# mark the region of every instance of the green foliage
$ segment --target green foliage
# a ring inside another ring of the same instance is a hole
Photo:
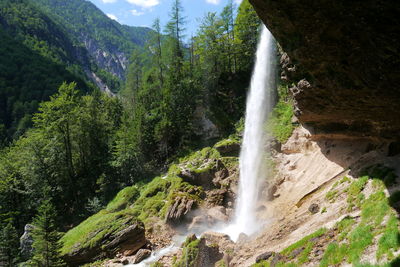
[[[15,228],[11,222],[9,222],[5,227],[1,229],[0,236],[0,260],[4,265],[5,266],[10,267],[14,266],[17,262],[18,256],[19,240],[16,229]]]
[[[38,213],[33,222],[34,227],[32,232],[33,242],[32,246],[33,248],[33,257],[29,260],[28,265],[33,266],[54,267],[61,266],[65,266],[59,252],[61,246],[58,242],[60,238],[60,234],[56,231],[56,227],[55,222],[56,212],[54,207],[49,200],[45,200],[39,208]]]
[[[281,143],[285,143],[291,135],[295,125],[292,124],[292,118],[294,113],[293,108],[293,104],[292,100],[288,96],[288,86],[280,86],[278,92],[280,92],[279,98],[278,102],[274,108],[268,122],[267,128],[276,139]]]
[[[336,226],[339,232],[338,239],[338,241],[342,241],[343,239],[347,237],[348,233],[350,232],[352,228],[356,223],[354,219],[350,217],[345,217],[345,218],[336,224]]]
[[[328,245],[323,256],[320,263],[320,267],[324,267],[333,266],[341,264],[346,257],[347,253],[346,246],[342,246],[335,242],[333,242]]]
[[[80,97],[75,84],[63,84],[56,95],[51,97],[51,101],[42,103],[40,107],[40,112],[33,117],[35,127],[11,146],[0,154],[0,196],[1,200],[0,209],[0,214],[8,213],[19,223],[18,228],[22,228],[34,214],[42,195],[44,188],[50,187],[49,193],[57,209],[62,211],[60,220],[65,224],[77,222],[88,215],[86,208],[87,200],[96,197],[100,200],[100,204],[106,202],[119,189],[122,178],[109,163],[111,159],[112,139],[119,124],[120,111],[121,107],[117,99],[112,99],[96,91],[91,95]]]
[[[284,255],[290,255],[290,253],[299,248],[306,246],[309,241],[314,238],[319,237],[326,233],[327,229],[326,228],[322,228],[307,236],[293,244],[281,251],[281,254]]]
[[[400,240],[399,223],[397,218],[393,215],[391,215],[387,223],[383,234],[380,238],[378,242],[377,259],[381,259],[383,255],[387,254],[389,260],[393,258],[393,252],[398,250],[400,246]]]

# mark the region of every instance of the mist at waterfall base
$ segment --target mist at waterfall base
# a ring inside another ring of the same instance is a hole
[[[268,113],[272,110],[275,87],[276,67],[276,44],[272,35],[264,25],[263,27],[260,40],[257,48],[256,61],[253,72],[250,89],[247,99],[246,108],[244,134],[240,153],[239,166],[240,170],[239,187],[234,217],[231,223],[224,229],[219,231],[229,235],[232,240],[236,241],[239,235],[243,233],[247,235],[251,235],[259,231],[263,224],[256,218],[256,209],[259,198],[261,184],[259,183],[265,178],[265,125]]]

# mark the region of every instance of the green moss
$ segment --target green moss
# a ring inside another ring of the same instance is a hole
[[[191,241],[187,239],[184,244],[182,255],[180,259],[177,262],[173,264],[173,267],[194,267],[198,256],[198,252],[199,252],[198,246],[200,242],[200,238],[193,241]]]
[[[290,255],[293,251],[299,248],[303,247],[312,239],[316,237],[319,237],[326,233],[327,229],[326,228],[322,228],[307,236],[293,244],[281,251],[281,254],[286,256]]]
[[[326,213],[327,212],[327,208],[325,207],[324,206],[321,210],[321,214]]]
[[[139,197],[140,193],[137,187],[135,186],[130,186],[132,187],[127,187],[120,191],[114,199],[107,205],[106,210],[110,212],[118,211],[124,209],[129,205],[130,205]]]
[[[224,165],[224,166],[228,168],[228,169],[237,168],[239,164],[239,158],[237,157],[224,157],[220,158],[220,159]]]
[[[103,210],[98,213],[90,217],[80,224],[66,233],[61,240],[62,245],[63,245],[61,250],[62,254],[66,254],[73,250],[76,246],[80,248],[90,248],[100,244],[105,235],[116,233],[124,229],[128,225],[132,224],[137,221],[131,210],[125,210],[111,213],[106,210]]]
[[[214,148],[218,148],[220,147],[233,145],[238,144],[240,144],[240,140],[237,139],[233,137],[231,137],[226,139],[225,139],[218,142],[214,145]]]
[[[186,168],[187,168],[194,172],[199,173],[210,170],[210,169],[214,168],[216,163],[215,159],[219,159],[221,157],[219,153],[215,148],[207,147],[199,151],[197,151],[191,154],[190,155],[179,160],[180,164],[184,164]]]

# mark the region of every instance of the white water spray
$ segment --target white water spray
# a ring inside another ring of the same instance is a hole
[[[241,232],[250,235],[259,230],[261,223],[257,220],[255,212],[259,194],[260,182],[265,176],[266,171],[264,170],[265,162],[265,132],[264,128],[268,112],[270,112],[272,107],[274,87],[275,83],[276,65],[275,61],[276,55],[275,49],[276,45],[273,36],[264,25],[258,46],[256,56],[256,61],[251,82],[251,86],[246,105],[245,128],[239,162],[240,172],[239,189],[234,221],[224,231],[235,241]]]

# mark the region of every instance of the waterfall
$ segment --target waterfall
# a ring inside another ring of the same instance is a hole
[[[239,164],[240,172],[239,188],[234,220],[225,231],[235,241],[240,233],[244,233],[250,235],[259,230],[261,223],[257,220],[255,212],[257,205],[261,180],[266,179],[265,174],[265,125],[267,114],[271,111],[273,99],[273,95],[275,83],[276,65],[276,54],[274,38],[264,25],[258,46],[256,56],[256,60],[251,81],[250,91],[247,98],[245,120],[245,128],[241,151]]]

